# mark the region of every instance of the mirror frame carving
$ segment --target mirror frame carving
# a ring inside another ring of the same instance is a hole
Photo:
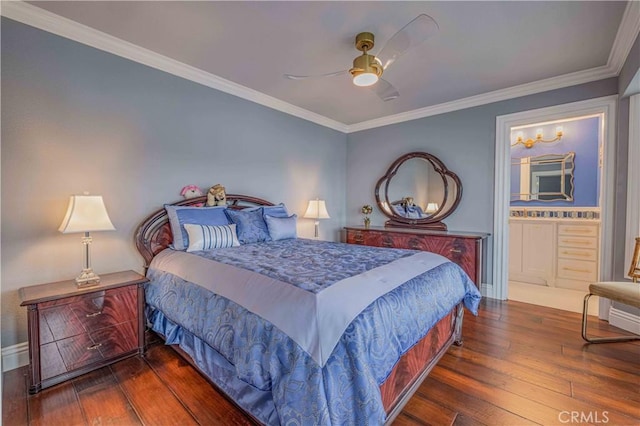
[[[447,169],[443,162],[433,155],[423,152],[411,152],[400,157],[392,163],[386,172],[378,181],[375,188],[375,196],[378,207],[383,214],[390,219],[385,223],[385,227],[395,227],[425,229],[447,231],[447,226],[441,221],[453,213],[459,204],[462,196],[462,185],[458,176],[453,172]],[[444,190],[444,199],[438,209],[430,215],[424,218],[407,218],[386,209],[384,205],[390,206],[392,202],[388,197],[388,190],[391,179],[395,176],[402,164],[413,158],[420,158],[425,160],[430,163],[443,180]],[[455,187],[452,192],[449,184],[448,177],[455,183]],[[381,200],[380,191],[384,186],[384,199]],[[452,197],[453,203],[446,208],[449,197]]]

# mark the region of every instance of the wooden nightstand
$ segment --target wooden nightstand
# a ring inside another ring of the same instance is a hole
[[[133,270],[101,275],[101,281],[97,286],[79,289],[74,280],[63,281],[21,288],[19,294],[23,305],[28,307],[28,319],[30,370],[31,374],[29,391],[32,395],[43,389],[120,360],[144,352],[144,285],[148,280]]]

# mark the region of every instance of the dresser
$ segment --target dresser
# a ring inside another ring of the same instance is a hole
[[[143,353],[144,347],[144,285],[148,280],[133,270],[101,275],[101,282],[96,286],[79,289],[74,280],[56,282],[21,288],[19,292],[22,303],[28,309],[28,322],[30,369],[30,393],[36,393],[40,390],[130,356]]]
[[[428,251],[443,255],[461,267],[469,276],[474,283],[479,287],[482,279],[482,270],[484,261],[483,248],[483,242],[490,234],[482,233],[424,230],[416,229],[373,227],[351,226],[353,227],[345,227],[347,243],[381,247],[409,249]]]

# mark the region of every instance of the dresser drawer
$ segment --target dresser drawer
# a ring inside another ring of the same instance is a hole
[[[84,333],[115,325],[123,322],[137,319],[137,292],[135,288],[128,288],[98,292],[89,296],[68,299],[66,304],[54,303],[42,309],[40,319],[40,343],[44,344],[78,335]]]
[[[557,277],[562,278],[593,282],[597,281],[597,266],[596,262],[559,258],[558,261]]]
[[[480,256],[478,239],[461,237],[439,233],[430,234],[419,232],[412,233],[408,232],[400,232],[392,230],[360,229],[346,229],[346,239],[347,243],[379,247],[419,250],[432,252],[444,256],[461,267],[469,276],[474,283],[478,283],[481,278],[478,260]]]
[[[558,246],[561,247],[579,248],[586,249],[597,249],[597,237],[568,236],[564,236],[560,235],[562,236],[558,236]]]
[[[585,249],[577,247],[558,247],[558,258],[580,260],[597,262],[597,251],[594,249]]]
[[[587,225],[565,224],[558,224],[558,234],[561,235],[579,236],[598,237],[598,225]]]

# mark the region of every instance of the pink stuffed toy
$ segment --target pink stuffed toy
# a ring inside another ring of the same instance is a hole
[[[193,185],[188,185],[182,188],[180,195],[184,197],[185,199],[189,199],[199,197],[203,195],[202,190],[196,185],[191,184]],[[201,206],[205,203],[198,203],[200,204],[195,204],[195,206]]]

